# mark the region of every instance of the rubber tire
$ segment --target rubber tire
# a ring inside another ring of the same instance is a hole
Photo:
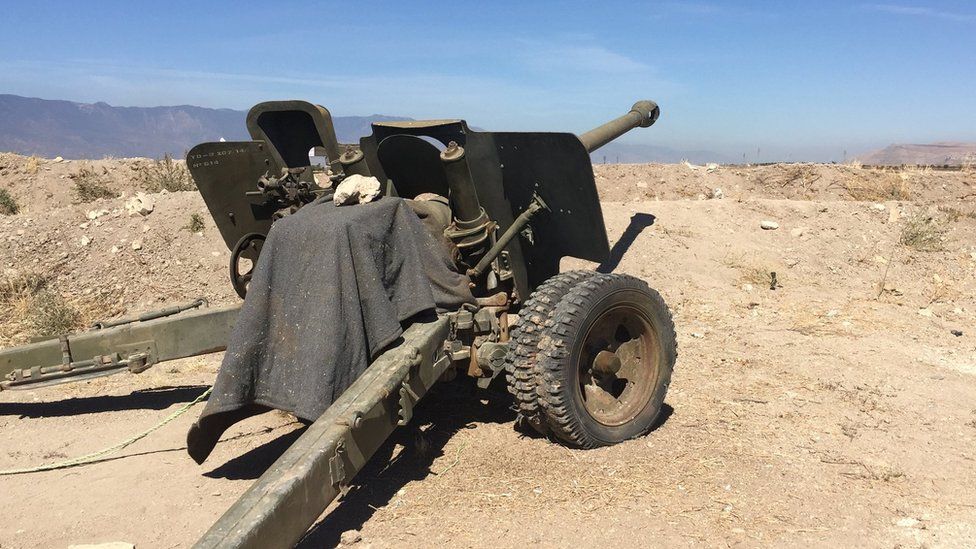
[[[662,297],[642,280],[628,275],[616,274],[601,274],[583,281],[562,297],[554,308],[539,345],[536,367],[539,372],[537,384],[538,399],[548,432],[569,445],[586,449],[611,445],[646,434],[654,425],[661,411],[677,356],[677,346],[672,315]],[[578,353],[589,327],[608,307],[628,302],[642,311],[658,335],[660,356],[657,382],[647,403],[632,420],[617,426],[607,426],[595,420],[586,410],[579,389]]]
[[[540,340],[553,311],[560,299],[578,284],[599,274],[593,271],[578,270],[561,273],[550,278],[536,288],[522,307],[516,320],[510,328],[509,350],[506,360],[506,379],[509,392],[514,395],[519,424],[528,425],[541,434],[547,434],[546,420],[542,417],[537,386],[540,373],[537,368],[537,357]]]

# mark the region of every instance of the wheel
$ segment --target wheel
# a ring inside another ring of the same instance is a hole
[[[538,344],[536,392],[540,413],[550,433],[570,445],[587,448],[610,445],[646,434],[653,426],[661,410],[677,355],[676,339],[671,313],[660,295],[637,278],[618,274],[600,274],[580,282],[560,299],[552,311]]]
[[[532,293],[519,312],[518,318],[510,328],[509,350],[506,360],[506,377],[508,389],[515,397],[520,423],[529,425],[541,434],[547,434],[546,422],[541,416],[536,387],[539,373],[536,368],[539,343],[540,338],[555,306],[559,301],[573,286],[599,273],[592,271],[569,271],[549,278]]]
[[[254,269],[266,238],[262,233],[249,233],[241,238],[233,248],[230,260],[230,277],[233,288],[241,298],[245,298],[248,286],[252,278]]]

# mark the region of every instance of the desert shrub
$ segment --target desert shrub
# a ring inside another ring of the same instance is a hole
[[[815,166],[808,164],[784,164],[782,165],[770,166],[757,171],[753,176],[753,182],[759,186],[768,187],[772,186],[787,189],[798,189],[810,192],[812,188],[822,177]]]
[[[167,153],[162,160],[155,160],[139,164],[133,168],[139,175],[144,189],[150,192],[160,192],[164,190],[169,192],[188,191],[195,190],[196,186],[189,172],[184,163],[175,161]]]
[[[858,201],[868,201],[879,202],[889,200],[905,201],[911,199],[911,185],[909,179],[902,177],[897,174],[885,173],[873,177],[862,175],[856,175],[844,181],[844,187],[851,199]]]
[[[30,298],[48,286],[49,282],[49,278],[39,274],[29,273],[0,279],[0,305],[7,309],[14,302],[23,298]]]
[[[184,228],[190,232],[195,233],[203,231],[205,227],[204,218],[198,213],[194,213],[190,215],[189,220],[187,224]]]
[[[74,173],[68,175],[73,180],[75,185],[74,191],[77,203],[86,203],[102,198],[109,199],[118,197],[119,193],[113,190],[107,185],[106,178],[107,173],[103,168],[103,172],[99,172],[90,166],[84,166]]]
[[[15,200],[6,189],[0,189],[0,215],[13,215],[19,212],[19,206]]]
[[[31,337],[57,335],[74,330],[80,326],[81,314],[59,294],[50,288],[51,279],[47,276],[33,273],[28,273],[0,278],[0,324],[6,325],[4,331],[14,333],[25,333]]]
[[[39,168],[39,161],[38,157],[34,156],[30,156],[25,163],[24,168],[25,172],[30,175],[34,175],[38,172]]]
[[[907,219],[900,233],[899,242],[904,245],[920,251],[936,251],[943,249],[943,240],[946,230],[935,218],[923,212],[917,212]]]
[[[944,214],[946,222],[957,222],[964,218],[972,219],[976,219],[976,210],[971,210],[967,211],[947,205],[941,205],[937,208],[940,213]]]
[[[80,327],[81,321],[81,316],[77,309],[67,302],[64,297],[50,289],[44,288],[37,292],[32,299],[25,318],[28,329],[35,336],[45,336],[58,335],[70,332]]]

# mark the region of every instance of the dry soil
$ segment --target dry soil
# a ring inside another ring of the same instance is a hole
[[[361,530],[363,547],[769,546],[972,547],[976,542],[976,176],[969,172],[885,171],[830,165],[711,167],[684,165],[601,165],[595,167],[607,229],[622,271],[640,276],[661,292],[674,310],[680,352],[663,418],[648,436],[609,448],[582,452],[518,433],[505,392],[477,392],[464,383],[445,384],[423,403],[412,425],[401,429],[357,479],[357,487],[329,509],[303,543],[304,547],[334,546],[345,529]],[[203,295],[216,304],[236,300],[225,275],[228,253],[196,192],[156,193],[151,215],[130,217],[123,208],[125,197],[73,205],[72,178],[82,164],[0,154],[0,183],[21,205],[21,213],[0,217],[0,268],[6,283],[34,273],[81,315],[78,322],[138,312]],[[185,455],[184,436],[199,407],[147,438],[91,466],[0,478],[0,548],[49,547],[122,540],[143,548],[189,546],[299,434],[299,425],[283,413],[267,413],[232,427],[205,465],[197,466]],[[141,375],[122,375],[52,388],[0,393],[0,469],[38,465],[100,450],[150,426],[204,391],[220,365],[218,355],[160,365]],[[10,295],[0,314],[0,345],[19,343],[31,337],[31,295]],[[130,160],[95,161],[117,193],[137,192]],[[188,229],[191,213],[205,215],[204,228],[195,233]],[[760,229],[762,220],[779,223],[776,230]]]

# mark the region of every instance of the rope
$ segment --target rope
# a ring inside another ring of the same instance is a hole
[[[147,436],[178,418],[195,405],[206,399],[212,393],[212,386],[195,399],[174,412],[156,425],[113,446],[99,451],[65,461],[46,464],[34,467],[6,470],[0,471],[0,476],[14,475],[67,468],[96,462],[104,456],[123,449]]]

